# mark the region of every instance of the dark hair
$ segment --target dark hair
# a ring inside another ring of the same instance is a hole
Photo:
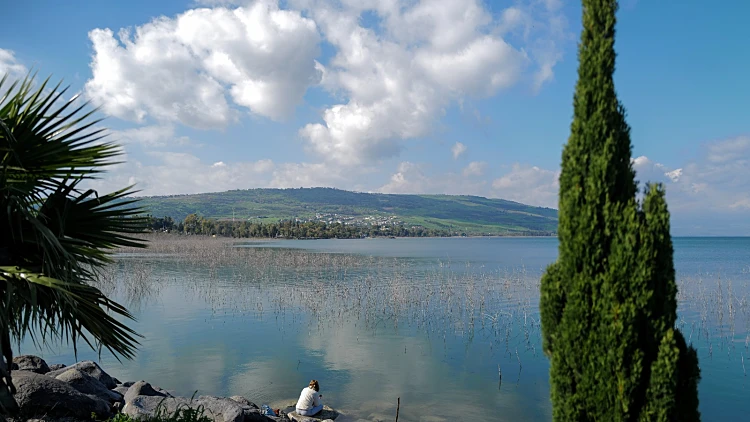
[[[311,380],[309,384],[309,387],[317,392],[319,392],[319,384],[317,380]]]

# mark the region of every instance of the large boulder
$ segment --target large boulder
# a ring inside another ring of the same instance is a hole
[[[258,406],[254,403],[250,401],[246,398],[242,396],[232,396],[228,398],[244,406],[248,406],[255,409],[259,409],[259,406]]]
[[[171,415],[178,410],[188,408],[195,409],[202,408],[203,414],[216,422],[269,422],[272,420],[260,414],[259,410],[248,405],[243,405],[231,399],[211,396],[201,396],[192,400],[180,397],[170,397],[139,395],[131,398],[129,394],[122,412],[125,414],[139,420],[150,418],[160,412],[167,415]]]
[[[164,397],[168,397],[169,396],[153,388],[148,382],[144,381],[138,381],[130,386],[127,391],[124,395],[124,399],[126,403],[130,402],[135,398],[139,396]]]
[[[90,375],[76,368],[70,368],[55,378],[57,379],[66,382],[78,391],[84,394],[95,396],[110,403],[122,402],[124,396],[115,391],[110,390],[98,380]]]
[[[13,373],[13,381],[17,389],[15,396],[20,408],[19,416],[26,419],[30,419],[43,417],[48,419],[69,418],[91,419],[91,414],[95,413],[98,418],[107,418],[110,414],[110,407],[109,403],[96,397],[83,394],[65,382],[48,376],[27,371],[18,371]]]
[[[327,420],[335,420],[339,416],[339,412],[327,406],[325,404],[323,410],[317,414],[313,416],[302,416],[297,413],[295,406],[291,406],[287,407],[284,411],[290,421],[295,422],[319,422]]]
[[[120,394],[124,397],[127,392],[129,389],[129,387],[121,384],[119,385],[118,385],[111,391],[114,391]]]
[[[107,389],[111,389],[116,388],[117,384],[112,377],[102,370],[98,364],[92,361],[82,361],[68,367],[47,373],[48,376],[55,378],[67,370],[74,368],[79,370],[93,377],[103,384],[104,384]]]
[[[67,367],[66,366],[65,364],[51,364],[53,365],[49,365],[50,372],[51,371],[56,371]]]
[[[28,371],[40,374],[45,374],[51,371],[45,360],[39,357],[31,355],[21,355],[13,358],[13,369],[16,370]]]
[[[243,422],[245,418],[245,413],[242,405],[231,399],[211,396],[200,396],[194,401],[197,406],[202,406],[204,410],[205,415],[212,418],[216,422]]]
[[[190,405],[190,400],[185,398],[177,397],[145,396],[135,396],[127,401],[121,412],[137,420],[141,420],[151,418],[159,413],[162,415],[171,415],[179,409],[187,407],[195,407]]]

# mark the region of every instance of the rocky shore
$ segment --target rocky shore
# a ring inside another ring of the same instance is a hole
[[[299,416],[294,410],[294,404],[280,411],[278,416],[265,416],[256,404],[242,396],[220,397],[203,395],[189,398],[176,396],[164,389],[154,386],[143,380],[122,382],[108,375],[95,361],[82,361],[70,366],[60,364],[48,365],[41,357],[26,355],[13,358],[12,378],[17,390],[15,398],[21,410],[13,422],[46,422],[103,421],[122,413],[135,420],[145,420],[159,413],[169,415],[182,408],[202,409],[204,415],[216,422],[280,422],[284,421],[303,422],[331,422],[339,416],[338,412],[328,407],[314,417]]]

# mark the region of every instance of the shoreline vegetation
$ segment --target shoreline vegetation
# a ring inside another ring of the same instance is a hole
[[[330,239],[398,238],[433,237],[556,237],[556,232],[537,230],[517,230],[483,234],[460,230],[426,228],[422,226],[407,226],[403,224],[373,225],[358,225],[335,222],[280,220],[276,222],[252,222],[209,218],[190,213],[184,220],[179,222],[170,217],[155,217],[148,215],[149,227],[152,232],[159,232],[180,234],[253,239],[295,239],[299,240]]]

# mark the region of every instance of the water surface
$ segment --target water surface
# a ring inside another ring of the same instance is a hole
[[[121,255],[112,277],[119,284],[112,294],[129,303],[139,321],[132,326],[145,337],[136,360],[119,363],[106,353],[99,359],[107,371],[122,380],[144,379],[179,394],[243,395],[258,404],[281,405],[293,400],[312,377],[320,381],[325,402],[344,411],[349,420],[394,420],[397,398],[401,398],[400,420],[551,420],[547,360],[541,352],[538,316],[538,284],[542,270],[557,257],[557,238],[430,238],[248,242],[230,256],[219,256],[213,264],[202,258],[180,259],[178,253]],[[748,306],[750,271],[750,238],[676,238],[675,264],[680,284],[679,326],[698,350],[703,377],[699,393],[704,420],[741,420],[750,409],[745,362],[750,355],[750,310]],[[71,363],[74,359],[70,348],[56,347],[41,353],[49,363]],[[147,287],[122,288],[136,280],[148,280]],[[84,351],[78,359],[98,359],[92,352]],[[21,351],[37,353],[27,341]]]

